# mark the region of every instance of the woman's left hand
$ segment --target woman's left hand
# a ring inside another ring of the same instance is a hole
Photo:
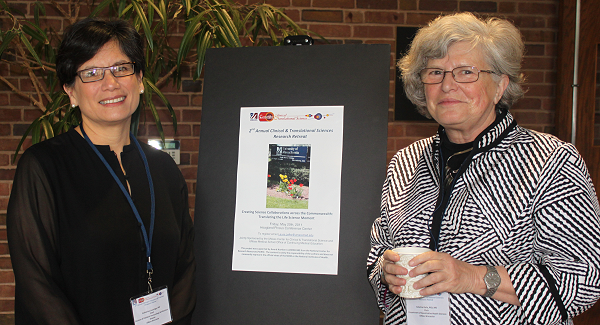
[[[434,252],[426,252],[412,259],[408,265],[413,266],[418,265],[408,273],[412,277],[422,274],[430,274],[414,284],[414,289],[422,289],[421,294],[425,296],[443,292],[447,292],[459,294],[464,293],[484,294],[486,290],[483,280],[486,270],[486,266],[476,266],[456,259],[446,253]]]

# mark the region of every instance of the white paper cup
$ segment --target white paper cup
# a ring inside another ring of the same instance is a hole
[[[400,259],[396,264],[401,266],[405,268],[410,272],[414,267],[410,267],[408,263],[411,259],[423,253],[431,251],[429,248],[419,247],[399,247],[392,250],[399,255]],[[403,288],[399,296],[406,298],[422,298],[423,296],[419,294],[419,290],[415,290],[413,286],[415,282],[416,282],[425,277],[426,273],[415,277],[410,277],[407,275],[396,275],[406,280],[406,284]]]

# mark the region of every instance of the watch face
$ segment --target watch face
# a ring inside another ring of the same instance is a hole
[[[491,272],[489,270],[486,274],[484,278],[484,282],[485,282],[487,287],[490,288],[498,287],[500,285],[500,281],[501,279],[498,273],[495,270]]]

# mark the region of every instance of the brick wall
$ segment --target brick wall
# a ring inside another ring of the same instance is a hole
[[[334,44],[363,43],[383,43],[391,45],[390,69],[388,143],[388,159],[399,149],[418,139],[434,134],[437,128],[436,123],[393,121],[396,70],[393,63],[398,59],[394,55],[396,26],[421,26],[440,14],[461,11],[474,11],[484,15],[492,15],[508,18],[520,28],[525,40],[527,53],[523,66],[527,79],[527,94],[512,110],[518,122],[523,126],[542,131],[552,133],[554,128],[554,89],[556,74],[555,66],[558,17],[558,0],[507,0],[485,1],[419,0],[267,0],[266,2],[278,7],[285,8],[288,15],[303,26],[322,35]],[[14,151],[26,126],[41,113],[22,98],[14,94],[5,85],[0,83],[0,324],[11,324],[14,305],[14,281],[7,247],[5,223],[7,204],[16,166],[11,162]],[[183,82],[183,88],[180,93],[169,87],[163,88],[176,111],[178,122],[178,133],[174,134],[172,126],[165,125],[167,136],[181,141],[181,170],[188,182],[190,196],[189,200],[192,213],[194,208],[202,97],[202,83],[188,79]],[[30,88],[18,71],[2,61],[0,68],[1,75],[18,81],[19,87],[23,90]],[[46,21],[57,29],[63,29],[66,24],[55,10],[49,10]],[[27,14],[32,15],[33,1],[8,0],[9,4],[16,5]],[[156,129],[150,124],[141,128],[142,137],[156,136]],[[168,114],[162,112],[163,121],[168,121]],[[3,24],[1,28],[9,28]]]

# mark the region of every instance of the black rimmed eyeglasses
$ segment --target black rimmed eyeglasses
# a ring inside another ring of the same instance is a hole
[[[114,77],[123,77],[133,75],[135,72],[134,62],[128,62],[109,67],[99,67],[93,68],[77,71],[77,74],[80,78],[83,83],[88,83],[103,80],[106,70],[110,70]]]
[[[479,73],[482,72],[494,74],[498,74],[491,70],[479,70],[478,68],[471,66],[462,66],[454,68],[450,71],[444,71],[443,69],[435,68],[428,68],[422,69],[419,73],[420,79],[423,84],[438,84],[442,82],[444,78],[447,73],[451,73],[454,79],[458,83],[471,83],[476,82],[479,78]]]

